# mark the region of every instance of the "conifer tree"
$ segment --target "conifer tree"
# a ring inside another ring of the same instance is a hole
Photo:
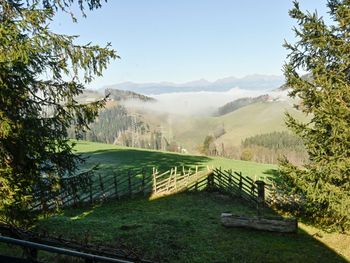
[[[75,45],[76,36],[57,34],[51,31],[49,25],[56,12],[60,10],[69,14],[72,5],[76,3],[84,13],[86,9],[95,9],[101,7],[101,0],[0,0],[0,221],[16,224],[30,224],[35,217],[29,211],[34,191],[39,186],[48,187],[47,191],[56,184],[60,177],[73,175],[81,160],[72,150],[73,146],[67,138],[67,128],[74,124],[78,133],[86,129],[88,124],[93,121],[104,101],[82,105],[75,102],[74,97],[82,93],[85,85],[93,80],[94,76],[100,76],[110,60],[117,57],[115,51],[111,49],[109,44],[104,47],[89,44],[85,45]],[[75,15],[71,13],[73,20]]]
[[[309,162],[302,168],[294,166],[286,160],[281,162],[282,186],[290,192],[297,193],[303,196],[306,202],[303,212],[314,221],[329,228],[349,229],[350,225],[350,0],[328,0],[329,15],[332,21],[329,26],[317,13],[303,12],[300,8],[298,3],[294,1],[294,7],[290,12],[290,16],[296,20],[298,25],[294,30],[297,40],[294,44],[286,43],[285,47],[289,50],[288,60],[284,68],[287,84],[291,89],[290,96],[299,100],[301,104],[297,107],[312,118],[308,123],[299,122],[287,113],[286,125],[302,138],[309,156]],[[302,78],[300,72],[309,72],[313,78]]]

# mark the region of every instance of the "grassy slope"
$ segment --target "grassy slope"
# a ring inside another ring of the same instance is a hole
[[[154,167],[157,167],[161,172],[177,166],[179,167],[183,166],[187,167],[192,166],[210,166],[221,167],[224,169],[231,169],[235,171],[241,171],[244,175],[254,177],[265,176],[269,173],[271,169],[277,169],[275,165],[257,163],[213,157],[187,155],[174,153],[122,147],[106,144],[82,141],[77,144],[76,149],[78,153],[82,153],[86,156],[90,156],[86,165],[89,166],[99,163],[101,169],[121,169],[140,168],[144,167],[150,170]]]
[[[174,126],[174,130],[175,140],[183,144],[191,150],[195,149],[197,145],[202,144],[206,135],[210,134],[220,125],[224,125],[226,132],[217,142],[219,143],[223,142],[227,145],[232,145],[236,146],[240,144],[243,139],[258,134],[276,131],[283,131],[287,129],[284,123],[284,113],[287,111],[297,118],[302,120],[306,118],[301,113],[297,111],[286,101],[279,101],[275,102],[264,102],[252,104],[225,115],[218,117],[192,117],[184,118],[183,121]]]
[[[225,124],[225,128],[228,132],[221,137],[220,140],[225,142],[229,142],[235,145],[240,144],[241,140],[254,135],[264,133],[287,130],[284,122],[285,112],[287,111],[297,118],[302,119],[304,115],[292,108],[292,106],[286,102],[262,102],[253,104],[226,115],[222,116],[221,121]]]

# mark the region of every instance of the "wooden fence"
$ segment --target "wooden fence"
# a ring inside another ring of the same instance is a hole
[[[199,188],[198,184],[206,181],[207,176],[213,172],[208,167],[208,171],[199,171],[197,165],[193,171],[190,167],[187,171],[183,166],[181,171],[176,167],[163,173],[159,173],[155,168],[152,175],[153,183],[153,197],[162,196],[184,191],[195,187]]]
[[[160,174],[157,170],[153,170],[153,193],[156,197],[166,195],[173,194],[178,192],[196,190],[202,190],[219,191],[225,194],[228,194],[232,196],[239,197],[249,202],[250,204],[258,207],[267,203],[269,195],[265,195],[268,191],[267,185],[262,180],[255,181],[249,177],[245,176],[240,172],[234,172],[231,170],[224,170],[216,168],[208,169],[208,171],[204,171],[198,172],[198,167],[193,173],[190,169],[186,171],[184,169],[180,171],[175,168]]]
[[[257,203],[258,196],[258,192],[256,183],[249,177],[243,176],[241,172],[234,172],[230,170],[222,170],[216,168],[213,172],[213,177],[209,179],[210,188],[213,187],[223,192],[236,196],[240,197],[248,201],[253,203]]]
[[[207,167],[207,170],[199,169],[198,167],[185,169],[184,167],[180,168],[175,167],[172,169],[161,173],[153,167],[153,171],[148,171],[144,169],[140,170],[111,171],[103,176],[100,174],[86,174],[61,180],[59,189],[55,191],[37,191],[35,197],[32,208],[34,210],[50,210],[59,207],[76,206],[82,203],[92,203],[109,199],[114,199],[118,200],[125,197],[131,197],[137,195],[151,196],[152,197],[162,196],[184,191],[199,190],[214,190],[218,191],[247,200],[251,204],[265,203],[269,199],[264,196],[267,191],[265,183],[261,181],[255,181],[239,172]]]
[[[118,200],[124,197],[130,197],[141,194],[146,195],[152,192],[152,175],[153,174],[144,169],[142,170],[135,170],[113,171],[106,173],[102,176],[101,174],[92,174],[73,177],[61,180],[59,184],[60,188],[55,191],[43,190],[36,191],[32,209],[35,210],[50,210],[59,207],[76,206],[82,203],[92,203],[96,201],[102,201],[108,199],[114,198]]]

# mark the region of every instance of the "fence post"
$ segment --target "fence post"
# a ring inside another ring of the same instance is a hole
[[[169,190],[169,186],[171,182],[171,180],[173,173],[173,169],[171,168],[169,177],[166,179],[164,180],[167,180],[166,188],[166,192],[170,191]]]
[[[131,198],[132,194],[131,181],[131,172],[129,169],[128,174],[128,189],[129,195]]]
[[[211,174],[209,174],[207,178],[207,190],[209,190],[210,192],[211,188]]]
[[[92,188],[93,182],[91,176],[89,179],[89,190],[90,204],[94,203],[93,202]]]
[[[242,190],[243,186],[242,175],[240,171],[239,176],[239,188],[240,196],[242,196],[242,194],[243,188]]]
[[[177,167],[175,167],[174,182],[174,188],[176,191],[177,187]]]
[[[230,190],[232,187],[232,171],[230,170],[228,170],[229,174],[229,178],[228,182]]]
[[[103,199],[105,196],[104,191],[104,187],[101,174],[99,174],[99,178],[100,186],[102,194]]]
[[[118,190],[117,176],[115,172],[114,177],[114,181],[115,195],[116,199],[119,199]]]
[[[257,204],[258,216],[261,216],[261,210],[264,206],[265,200],[265,182],[261,180],[259,180],[255,182],[257,185],[258,193]]]
[[[187,175],[185,180],[186,180],[185,186],[187,187],[189,182],[190,172],[190,170]]]
[[[76,185],[74,182],[72,186],[73,196],[73,206],[76,207],[77,205],[77,190]]]
[[[254,181],[251,185],[251,194],[254,198],[255,194],[255,186]]]
[[[153,187],[152,192],[157,193],[156,184],[156,171],[154,167],[153,168],[152,176],[153,180]]]
[[[214,172],[211,172],[211,174],[209,174],[207,179],[208,181],[207,189],[210,191],[212,191],[214,188]]]

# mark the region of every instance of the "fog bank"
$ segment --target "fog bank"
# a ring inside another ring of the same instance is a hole
[[[238,88],[234,88],[224,92],[203,91],[195,92],[184,92],[168,93],[153,95],[149,95],[157,100],[156,102],[148,102],[144,103],[139,101],[130,100],[123,103],[128,107],[132,107],[164,113],[183,115],[211,115],[215,113],[220,106],[237,99],[247,97],[256,97],[264,94],[268,94],[273,98],[277,98],[285,100],[287,97],[287,92],[260,90],[247,90]]]

